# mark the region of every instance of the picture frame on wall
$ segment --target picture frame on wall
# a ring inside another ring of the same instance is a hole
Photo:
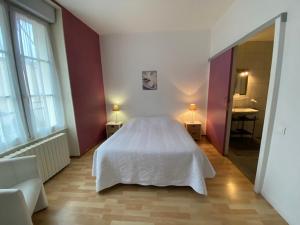
[[[143,90],[157,90],[157,71],[142,71],[142,86]]]

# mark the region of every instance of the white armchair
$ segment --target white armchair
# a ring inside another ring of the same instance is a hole
[[[25,156],[27,157],[22,157],[10,159],[0,159],[0,225],[32,225],[31,215],[35,212],[47,207],[48,204],[42,181],[39,175],[36,158],[35,156]]]

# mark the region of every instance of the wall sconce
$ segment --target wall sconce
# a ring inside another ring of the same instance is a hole
[[[192,119],[191,123],[194,123],[195,121],[195,112],[197,109],[197,105],[193,103],[189,105],[189,110],[191,111],[192,115]]]
[[[112,111],[115,112],[115,122],[118,123],[118,118],[117,115],[119,110],[120,112],[120,106],[117,104],[113,104]]]
[[[236,71],[240,74],[238,75],[242,77],[247,77],[249,74],[249,70],[247,69],[238,69],[238,71]]]

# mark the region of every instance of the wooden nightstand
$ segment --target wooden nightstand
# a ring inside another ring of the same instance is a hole
[[[194,140],[199,141],[201,138],[201,128],[202,130],[201,125],[202,125],[201,122],[197,121],[193,122],[195,123],[189,122],[185,122],[184,124],[187,130]]]
[[[106,125],[106,130],[107,138],[108,138],[113,135],[116,131],[122,127],[123,123],[121,122],[108,122]]]

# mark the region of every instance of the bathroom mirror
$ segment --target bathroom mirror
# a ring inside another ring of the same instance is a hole
[[[248,78],[248,74],[249,74],[247,70],[237,70],[237,73],[235,89],[235,94],[246,95],[247,93]]]

